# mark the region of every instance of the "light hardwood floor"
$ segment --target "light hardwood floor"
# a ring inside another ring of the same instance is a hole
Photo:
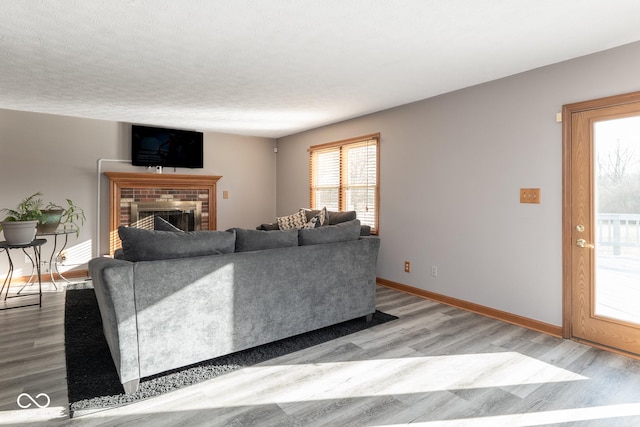
[[[381,287],[376,298],[380,310],[399,316],[398,320],[168,394],[142,402],[73,419],[66,419],[67,406],[63,335],[64,292],[46,293],[42,309],[30,308],[0,312],[0,425],[169,426],[389,426],[410,424],[420,426],[530,426],[534,425],[623,426],[640,426],[640,361],[543,334]],[[52,400],[47,409],[20,409],[15,401],[22,392],[32,394],[47,393]]]

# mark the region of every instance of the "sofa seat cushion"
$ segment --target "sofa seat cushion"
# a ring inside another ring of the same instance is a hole
[[[150,230],[131,227],[119,226],[118,231],[122,244],[124,259],[132,262],[182,258],[218,254],[233,253],[235,249],[235,231],[199,231],[183,232]]]
[[[334,225],[330,225],[311,229],[303,229],[298,231],[299,246],[343,242],[356,240],[360,237],[361,225],[359,220],[355,219],[353,220]]]
[[[298,246],[298,229],[284,230],[278,230],[264,231],[247,229],[235,228],[236,237],[235,252],[242,252]]]

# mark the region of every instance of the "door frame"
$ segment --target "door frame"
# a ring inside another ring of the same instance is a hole
[[[563,338],[572,338],[572,267],[573,234],[572,225],[572,187],[571,183],[572,171],[572,126],[573,114],[585,111],[640,102],[640,91],[563,105],[562,112],[562,162],[563,166],[562,175],[562,243],[563,265],[563,317],[562,334]]]

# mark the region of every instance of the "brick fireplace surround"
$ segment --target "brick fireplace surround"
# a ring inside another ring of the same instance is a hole
[[[104,172],[110,182],[110,254],[122,246],[117,233],[118,226],[131,224],[131,203],[163,202],[180,201],[198,201],[202,202],[200,230],[216,230],[216,190],[217,182],[222,176],[192,175],[166,174],[150,174],[111,172]]]

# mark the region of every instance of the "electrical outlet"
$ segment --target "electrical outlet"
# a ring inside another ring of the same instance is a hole
[[[540,204],[540,188],[520,188],[520,203],[525,203]]]
[[[404,264],[404,271],[408,273],[410,273],[410,261],[405,261]]]
[[[437,266],[431,266],[431,273],[432,277],[437,277],[438,275],[438,271]]]

